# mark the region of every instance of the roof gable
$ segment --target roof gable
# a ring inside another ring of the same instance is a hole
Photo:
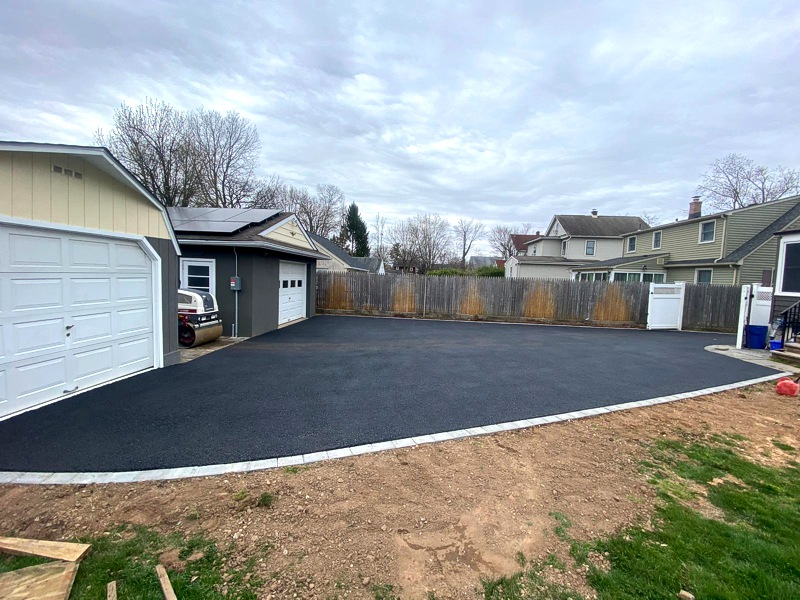
[[[331,240],[315,234],[310,233],[308,234],[321,252],[334,258],[343,263],[350,269],[366,271],[368,269],[360,264],[356,261],[351,260],[355,257],[350,256],[347,252]]]

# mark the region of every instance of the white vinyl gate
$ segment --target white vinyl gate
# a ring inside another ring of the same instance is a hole
[[[673,329],[682,330],[682,324],[685,289],[685,283],[661,284],[651,283],[650,286],[647,321],[647,329]]]
[[[746,329],[747,325],[769,326],[772,306],[773,288],[762,286],[758,284],[743,285],[742,290],[738,329],[737,334],[737,348],[741,349],[744,345]]]

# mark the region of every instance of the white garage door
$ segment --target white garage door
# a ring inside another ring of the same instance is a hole
[[[306,264],[281,261],[280,266],[279,315],[279,324],[306,317],[306,300],[307,296],[306,283]]]
[[[0,417],[4,416],[94,385],[154,366],[152,261],[136,242],[0,224]]]

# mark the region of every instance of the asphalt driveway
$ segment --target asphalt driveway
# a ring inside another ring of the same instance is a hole
[[[0,422],[0,471],[126,471],[237,462],[300,454],[542,416],[686,392],[770,375],[776,371],[703,350],[707,344],[733,344],[733,336],[697,333],[322,316],[214,352],[188,363],[145,373]]]

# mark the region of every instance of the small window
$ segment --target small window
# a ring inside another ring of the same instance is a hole
[[[283,280],[282,283],[282,288],[288,288],[289,286],[289,281],[287,280]]]
[[[655,231],[654,233],[653,231],[652,245],[652,249],[659,249],[661,248],[662,238],[662,232],[660,231]]]
[[[63,173],[63,168],[60,166],[54,165],[53,164],[52,169],[54,173],[59,173],[59,174]]]
[[[800,243],[786,243],[785,248],[783,264],[783,274],[781,286],[781,292],[800,293]]]
[[[699,284],[711,284],[713,277],[713,269],[697,269],[696,272],[696,278],[695,282]]]
[[[714,242],[715,238],[715,221],[708,221],[700,224],[700,234],[699,243],[709,243]]]
[[[628,238],[627,243],[627,251],[630,253],[636,252],[636,248],[637,236],[633,236]]]
[[[665,275],[662,273],[642,273],[642,281],[646,283],[652,282],[653,283],[664,283],[664,279]]]
[[[531,255],[534,256],[538,255],[537,254],[537,245],[535,244],[530,247],[532,247],[532,251]]]
[[[290,285],[291,288],[295,288],[296,286],[296,280],[291,280]]]
[[[596,241],[594,240],[587,240],[585,246],[585,252],[586,256],[593,256],[595,255],[595,251]]]
[[[297,286],[298,288],[302,288],[303,286],[303,282],[302,280],[298,280],[297,282]]]
[[[561,250],[561,254],[562,256],[566,256],[568,243],[565,239],[563,242],[562,240]]]
[[[627,273],[615,272],[613,275],[613,281],[621,282],[627,281]]]
[[[64,174],[67,176],[72,177],[73,173],[73,171],[69,169],[64,169]]]

